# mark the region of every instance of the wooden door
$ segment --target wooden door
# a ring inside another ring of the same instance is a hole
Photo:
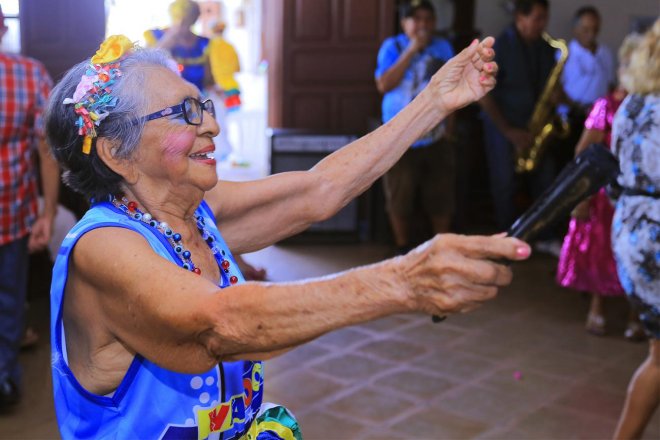
[[[383,40],[394,33],[395,2],[391,0],[263,0],[264,34],[264,53],[269,65],[269,126],[280,128],[299,128],[316,130],[322,132],[339,132],[355,134],[362,134],[367,131],[370,118],[379,117],[381,99],[375,87],[374,80],[377,52]]]
[[[33,57],[44,63],[54,80],[58,80],[64,72],[77,63],[94,54],[105,37],[105,17],[104,0],[22,0],[20,4],[22,51],[25,55]]]

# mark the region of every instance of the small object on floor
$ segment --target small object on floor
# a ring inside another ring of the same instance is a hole
[[[0,383],[0,412],[10,407],[15,405],[19,402],[20,398],[20,394],[17,385],[10,379],[8,378],[1,382]]]
[[[641,342],[647,340],[647,336],[643,328],[640,323],[636,322],[629,322],[625,331],[624,332],[624,338],[632,342]]]
[[[587,317],[585,328],[587,332],[593,335],[598,336],[603,336],[606,334],[605,323],[605,319],[603,315],[594,314],[590,312]]]
[[[35,331],[33,327],[28,326],[25,332],[22,340],[20,346],[21,350],[29,349],[35,347],[39,340],[39,334]]]
[[[514,379],[518,381],[521,381],[523,377],[523,376],[522,372],[518,371],[514,371],[513,376]]]
[[[535,242],[533,247],[535,251],[545,254],[553,256],[558,258],[560,256],[561,252],[562,245],[560,241],[556,240],[539,240]]]

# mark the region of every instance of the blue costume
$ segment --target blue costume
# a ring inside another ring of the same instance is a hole
[[[641,95],[631,94],[622,103],[613,120],[612,139],[612,149],[619,159],[621,171],[618,182],[624,189],[616,205],[612,229],[612,242],[619,278],[628,297],[640,314],[640,320],[648,334],[653,338],[660,339],[660,95]]]
[[[71,252],[78,241],[86,232],[103,227],[118,227],[132,230],[143,236],[158,255],[180,266],[181,260],[161,233],[142,222],[132,219],[108,201],[93,206],[64,239],[54,267],[51,294],[51,331],[52,369],[56,415],[63,438],[90,439],[114,438],[125,439],[196,439],[219,438],[226,440],[238,439],[249,433],[252,439],[300,439],[297,423],[284,407],[263,404],[263,363],[248,361],[224,362],[203,374],[182,374],[164,369],[137,354],[119,386],[111,395],[103,396],[90,393],[79,384],[68,365],[62,313]],[[203,217],[207,229],[213,236],[224,257],[237,269],[236,264],[215,225],[215,220],[207,204],[203,201],[195,213]],[[230,286],[228,275],[221,270],[221,289]],[[245,282],[240,272],[236,271],[240,283]]]
[[[175,46],[169,49],[172,56],[182,69],[181,74],[183,78],[197,86],[199,90],[203,90],[204,86],[204,79],[206,67],[208,60],[208,53],[207,49],[210,41],[207,37],[196,36],[195,44],[191,47],[181,46]],[[154,29],[145,32],[145,37],[149,45],[152,46],[164,36],[166,30],[160,29]]]

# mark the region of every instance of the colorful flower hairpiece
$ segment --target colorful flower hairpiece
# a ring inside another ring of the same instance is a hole
[[[79,116],[76,123],[79,135],[84,136],[82,150],[84,154],[90,154],[92,141],[97,135],[96,129],[109,113],[117,104],[117,98],[112,95],[112,86],[121,75],[120,61],[123,56],[133,50],[134,44],[126,37],[122,35],[114,35],[107,38],[101,45],[99,49],[91,59],[90,64],[77,86],[72,98],[67,98],[63,100],[64,105],[73,104],[75,113]]]

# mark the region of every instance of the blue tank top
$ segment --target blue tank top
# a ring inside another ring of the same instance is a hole
[[[108,201],[93,206],[64,239],[54,266],[51,293],[51,329],[52,373],[56,414],[62,438],[91,439],[198,439],[215,438],[225,440],[238,439],[249,431],[251,438],[299,438],[298,427],[290,413],[282,407],[270,407],[271,413],[265,416],[262,406],[263,390],[263,363],[244,361],[222,363],[203,374],[182,374],[164,369],[137,354],[120,384],[111,397],[91,394],[79,384],[68,366],[62,318],[63,301],[66,285],[70,255],[76,243],[86,232],[103,227],[118,227],[130,229],[142,235],[157,254],[181,266],[182,264],[162,234],[143,223],[129,218]],[[216,243],[233,266],[238,267],[216,227],[213,215],[204,201],[195,213],[204,217],[207,228],[216,238]],[[221,270],[221,288],[231,285],[227,275]],[[245,282],[243,276],[238,272],[239,283]],[[260,421],[264,422],[261,430],[256,428]],[[259,421],[252,423],[259,416]]]

